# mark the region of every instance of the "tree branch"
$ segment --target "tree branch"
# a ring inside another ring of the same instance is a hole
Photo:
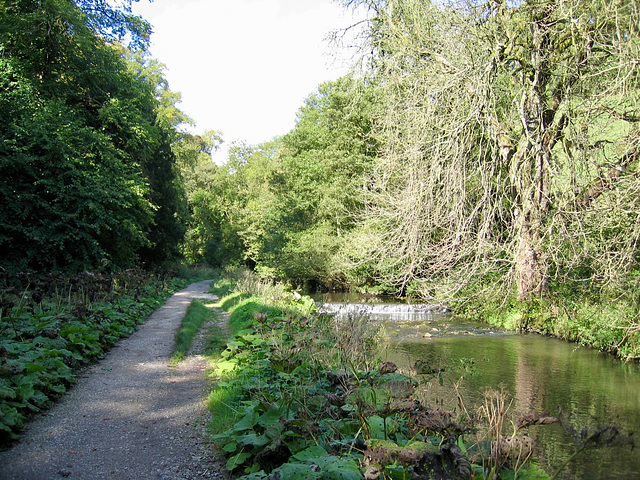
[[[594,201],[598,199],[603,193],[614,188],[618,180],[627,169],[631,163],[638,159],[640,151],[636,149],[624,155],[617,164],[607,170],[605,174],[593,182],[577,197],[575,203],[578,209],[584,210],[590,207]]]

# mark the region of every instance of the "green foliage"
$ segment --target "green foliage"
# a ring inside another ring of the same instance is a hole
[[[501,478],[505,480],[514,480],[518,479],[523,480],[551,480],[552,477],[539,466],[535,462],[531,462],[529,466],[520,470],[516,472],[506,471],[501,474]]]
[[[93,30],[109,39],[122,41],[128,38],[131,48],[136,49],[142,49],[147,47],[151,33],[151,25],[143,19],[131,13],[131,3],[140,0],[120,0],[117,7],[111,5],[110,3],[103,0],[76,0],[75,4],[84,11],[87,17],[87,23]]]
[[[233,280],[225,278],[215,280],[212,282],[208,293],[210,293],[218,296],[219,298],[227,296],[233,289],[235,284]]]
[[[183,360],[191,347],[194,339],[206,322],[212,320],[215,315],[213,310],[202,302],[198,300],[193,300],[188,308],[179,328],[175,335],[174,348],[171,358],[171,363],[176,364]]]
[[[330,317],[304,315],[296,309],[296,298],[283,293],[284,297],[248,297],[236,304],[240,291],[221,301],[237,319],[233,322],[235,334],[227,343],[226,349],[215,357],[215,387],[211,394],[209,404],[215,419],[213,439],[216,447],[227,456],[226,468],[243,480],[265,480],[269,478],[353,479],[371,478],[375,471],[384,478],[453,478],[467,478],[475,471],[477,478],[483,478],[482,465],[474,464],[463,437],[475,429],[469,420],[457,420],[452,413],[427,409],[411,397],[416,381],[397,371],[394,364],[378,364],[376,368],[363,368],[372,357],[365,338],[352,339],[366,331],[356,327],[357,319],[351,318],[346,325]],[[517,473],[530,475],[521,478],[535,478],[536,468],[528,464]],[[360,350],[359,356],[349,350]]]
[[[582,282],[590,288],[606,290],[615,285],[618,293],[624,292],[627,276],[637,268],[638,216],[638,138],[639,101],[638,65],[628,59],[638,57],[638,10],[627,2],[609,4],[600,0],[559,2],[551,0],[529,1],[427,2],[415,0],[357,0],[343,3],[366,6],[371,11],[365,60],[379,88],[378,97],[383,104],[373,131],[382,146],[367,188],[365,217],[353,255],[360,266],[367,265],[385,281],[404,292],[413,287],[422,297],[436,293],[453,297],[470,285],[492,297],[506,296],[516,290],[519,300],[533,300],[548,293],[554,283]]]
[[[221,166],[213,165],[209,153],[219,139],[213,131],[201,137],[184,137],[173,147],[179,158],[181,173],[189,201],[191,217],[184,247],[185,256],[192,262],[206,262],[216,266],[236,266],[242,263],[262,273],[265,278],[284,278],[297,285],[336,287],[344,284],[343,250],[348,250],[348,235],[356,223],[356,214],[362,204],[360,193],[365,183],[365,174],[379,146],[369,135],[377,106],[374,87],[361,80],[346,77],[320,86],[318,92],[309,97],[300,111],[296,128],[282,138],[254,147],[239,143],[230,148],[228,164]]]
[[[170,295],[185,283],[132,272],[108,277],[87,275],[68,279],[53,276],[41,277],[27,277],[28,285],[21,285],[16,278],[3,278],[0,300],[1,309],[0,328],[0,428],[0,443],[5,443],[18,438],[20,430],[29,415],[43,410],[75,383],[78,369],[99,359],[121,338],[132,333],[140,323]]]
[[[343,259],[345,250],[349,250],[349,234],[354,228],[363,201],[362,194],[368,172],[379,146],[370,135],[378,105],[374,86],[348,76],[320,86],[317,93],[310,96],[300,111],[295,129],[282,138],[282,146],[277,155],[278,169],[271,181],[274,195],[272,209],[278,212],[267,218],[276,223],[265,230],[278,233],[264,236],[258,259],[260,264],[274,269],[279,275],[296,284],[314,288],[320,287],[335,288],[345,284],[345,271],[349,268]]]
[[[201,135],[191,135],[183,134],[179,140],[174,143],[173,149],[178,159],[178,165],[188,203],[188,213],[187,230],[182,250],[187,260],[191,263],[205,262],[215,267],[236,266],[242,261],[243,255],[235,221],[236,213],[234,209],[237,196],[243,193],[234,189],[233,180],[228,174],[229,166],[221,167],[213,163],[210,153],[216,149],[222,141],[219,134],[213,131],[208,131]]]
[[[462,305],[458,305],[457,310],[461,315],[511,330],[516,330],[550,335],[613,354],[625,360],[633,360],[640,357],[640,340],[638,324],[638,306],[623,295],[612,299],[608,295],[593,293],[589,294],[584,292],[579,295],[563,291],[559,293],[527,302],[520,302],[514,297],[499,300],[481,297]]]
[[[209,280],[214,280],[214,285],[217,280],[213,279],[219,279],[223,273],[221,270],[203,264],[197,265],[189,265],[181,263],[167,263],[166,268],[173,276],[194,282]]]
[[[105,36],[122,36],[128,31],[138,43],[148,32],[148,24],[99,2],[86,1],[81,4],[89,13],[85,13],[71,1],[47,0],[42,2],[5,2],[5,12],[0,19],[0,82],[2,94],[0,100],[0,195],[3,199],[0,215],[0,261],[11,270],[35,270],[64,269],[75,271],[103,266],[106,260],[117,266],[130,266],[138,260],[156,264],[176,255],[183,231],[176,213],[179,209],[180,198],[173,171],[174,158],[169,145],[173,125],[159,123],[160,94],[167,91],[156,65],[145,61],[142,55],[130,53],[115,44],[105,43]]]

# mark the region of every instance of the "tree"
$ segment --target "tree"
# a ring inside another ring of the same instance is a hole
[[[380,124],[385,146],[370,195],[365,243],[364,256],[377,259],[384,279],[404,289],[411,285],[424,295],[451,293],[469,285],[514,288],[521,300],[547,294],[550,280],[582,277],[603,286],[623,277],[632,268],[637,268],[638,228],[632,219],[637,217],[638,101],[638,4],[634,1],[527,1],[433,2],[396,0],[363,2],[375,11],[370,30],[371,71],[382,87],[386,113]],[[434,291],[436,283],[447,289]]]
[[[226,200],[223,208],[229,228],[235,232],[241,243],[243,252],[242,259],[245,264],[258,270],[264,277],[274,277],[273,266],[263,260],[280,242],[282,234],[276,225],[280,213],[277,209],[272,181],[278,169],[277,153],[281,147],[281,141],[277,139],[254,147],[239,142],[230,148],[229,161],[225,167],[227,175],[222,192],[226,192]]]
[[[348,76],[319,86],[318,92],[309,96],[300,110],[295,128],[283,137],[276,158],[278,167],[271,181],[274,194],[273,209],[277,214],[270,217],[275,223],[268,227],[267,231],[275,232],[265,244],[261,261],[295,283],[336,288],[345,284],[347,276],[344,258],[349,248],[349,236],[356,224],[356,212],[361,209],[365,175],[377,152],[378,144],[370,135],[377,107],[374,86]]]
[[[181,176],[188,202],[189,209],[186,234],[182,249],[186,259],[192,263],[205,262],[214,266],[238,265],[242,260],[242,253],[240,241],[230,216],[230,208],[236,195],[230,185],[228,167],[219,166],[214,163],[211,156],[212,151],[218,148],[222,141],[220,134],[214,131],[208,131],[201,135],[183,134],[181,138],[173,144],[173,148],[178,158]]]
[[[136,119],[127,129],[146,129],[144,141],[133,144],[132,154],[138,156],[143,174],[149,187],[149,198],[154,206],[153,220],[148,235],[150,246],[142,248],[139,252],[140,259],[148,264],[157,265],[180,256],[180,245],[184,239],[187,208],[185,194],[176,164],[176,157],[172,145],[181,135],[179,127],[192,121],[175,106],[180,100],[180,94],[171,91],[164,75],[165,66],[152,58],[145,52],[135,52],[122,48],[119,55],[127,61],[128,72],[132,75],[130,97],[140,99],[137,109],[139,117],[133,117],[131,113],[123,115],[119,118],[120,139],[124,136],[126,119]]]
[[[0,262],[8,268],[42,270],[63,268],[74,270],[99,267],[107,260],[118,266],[130,266],[143,255],[150,259],[152,250],[172,251],[171,242],[176,243],[181,231],[173,219],[171,161],[167,130],[156,125],[155,85],[133,73],[124,59],[122,49],[104,38],[126,31],[142,42],[141,32],[130,30],[126,23],[107,23],[110,9],[105,2],[81,2],[87,13],[68,0],[5,1],[0,24],[0,183]]]
[[[194,261],[205,261],[219,265],[243,263],[254,268],[261,276],[286,280],[298,285],[321,286],[327,287],[344,285],[346,277],[344,271],[349,234],[356,224],[355,210],[361,208],[364,174],[376,153],[378,144],[369,136],[376,106],[374,86],[352,78],[343,78],[320,86],[317,93],[310,95],[299,113],[296,126],[289,134],[254,147],[240,142],[230,147],[228,164],[219,167],[212,164],[210,156],[202,154],[195,137],[179,144],[179,157],[184,159],[182,170],[192,210],[192,223],[187,234],[187,256]]]

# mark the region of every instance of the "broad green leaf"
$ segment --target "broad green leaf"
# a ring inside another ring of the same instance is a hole
[[[264,413],[260,416],[258,420],[258,424],[266,428],[273,423],[278,422],[281,416],[281,409],[274,405],[273,405]]]
[[[32,363],[26,363],[25,366],[29,372],[42,372],[46,370],[44,366],[40,364]]]
[[[372,416],[367,419],[368,426],[369,425],[371,434],[371,438],[376,439],[385,439],[385,421],[382,417],[378,416]]]
[[[266,480],[270,477],[263,471],[259,471],[259,472],[249,474],[238,478],[237,480]]]
[[[251,454],[246,452],[241,452],[229,458],[226,465],[227,470],[231,471],[240,466],[249,458],[251,457]]]
[[[235,442],[230,442],[223,447],[222,450],[228,453],[233,453],[237,450],[238,444]]]
[[[328,456],[326,457],[316,459],[316,463],[322,470],[324,474],[323,478],[329,480],[361,480],[364,478],[356,462],[349,458],[342,458],[334,456]]]
[[[252,429],[257,423],[259,416],[258,412],[252,411],[248,412],[243,418],[234,425],[233,430],[236,431],[240,431]]]
[[[266,445],[271,441],[264,435],[259,435],[253,433],[249,434],[243,435],[236,437],[236,440],[239,444],[255,446],[256,447],[261,447]]]
[[[280,480],[309,480],[322,479],[324,474],[320,471],[314,471],[314,465],[294,463],[287,463],[274,471],[274,475],[277,472],[280,476]]]
[[[293,458],[302,462],[306,462],[316,458],[325,456],[329,455],[327,451],[323,448],[319,446],[315,445],[304,450],[293,455]]]
[[[232,360],[227,360],[225,361],[221,361],[216,363],[216,369],[215,371],[216,375],[222,375],[228,373],[232,371],[236,368],[237,364],[238,363]]]
[[[7,380],[0,378],[0,399],[11,399],[15,398],[16,394],[15,390],[10,386],[7,384]]]

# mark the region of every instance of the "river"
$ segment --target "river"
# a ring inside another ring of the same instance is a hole
[[[640,444],[640,365],[623,362],[606,354],[570,343],[538,335],[508,333],[454,317],[438,306],[413,306],[401,304],[333,304],[329,308],[335,310],[363,311],[371,321],[380,323],[385,341],[380,353],[382,360],[395,362],[402,371],[415,375],[420,382],[416,395],[427,406],[457,409],[457,402],[451,386],[461,379],[459,388],[468,412],[475,411],[482,402],[484,391],[503,389],[513,400],[512,411],[516,413],[536,412],[557,415],[560,406],[564,423],[574,428],[578,437],[587,437],[607,426],[615,426],[625,439],[632,432],[636,432],[636,442]],[[566,480],[615,479],[640,479],[640,454],[628,445],[586,448],[566,466],[558,477]],[[536,450],[534,456],[551,475],[576,451],[577,441],[559,424],[528,427],[526,433],[535,440]],[[416,361],[430,369],[440,373],[420,374],[416,369]]]

